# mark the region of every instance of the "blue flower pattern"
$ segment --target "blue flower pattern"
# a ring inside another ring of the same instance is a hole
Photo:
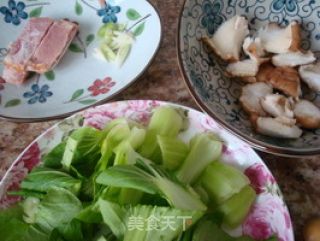
[[[28,104],[34,104],[38,102],[41,103],[45,103],[47,100],[47,98],[52,96],[54,94],[50,91],[49,90],[49,86],[46,84],[41,87],[37,84],[33,84],[31,87],[31,91],[27,92],[26,91],[23,95],[24,98],[28,98]]]
[[[212,3],[208,1],[205,1],[202,8],[204,13],[204,15],[201,20],[201,25],[206,28],[209,34],[212,35],[219,25],[221,25],[224,19],[223,18],[221,15],[221,10],[222,8],[221,3],[218,2]]]
[[[113,6],[109,4],[106,4],[104,8],[98,10],[97,13],[102,19],[103,23],[107,23],[111,22],[116,23],[118,20],[117,16],[116,16],[121,10],[120,6]]]
[[[28,18],[28,14],[24,11],[26,7],[26,5],[22,2],[17,2],[13,0],[9,0],[8,3],[8,7],[4,6],[3,5],[0,9],[0,11],[4,16],[4,21],[7,23],[11,23],[15,25],[19,25],[21,22],[20,18],[21,19],[26,19]]]
[[[297,3],[296,0],[274,0],[274,2],[272,4],[272,8],[277,11],[281,11],[285,10],[289,12],[293,12],[296,11],[297,7]]]

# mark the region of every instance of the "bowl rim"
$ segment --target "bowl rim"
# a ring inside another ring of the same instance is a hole
[[[186,5],[189,0],[184,0],[178,16],[178,30],[176,36],[176,40],[177,56],[179,69],[182,74],[182,79],[190,94],[199,107],[212,118],[220,125],[228,131],[248,144],[253,148],[260,151],[278,156],[288,157],[293,158],[298,158],[309,157],[313,156],[320,155],[320,148],[311,148],[309,149],[305,148],[301,149],[281,147],[270,144],[256,139],[250,136],[245,134],[234,127],[221,118],[209,107],[205,103],[198,95],[193,87],[189,78],[186,72],[185,66],[183,63],[181,47],[181,41],[182,37],[181,34],[182,18]]]
[[[0,120],[8,121],[16,123],[29,123],[42,122],[62,119],[68,117],[69,117],[78,112],[80,112],[89,108],[101,105],[112,101],[124,91],[126,90],[138,81],[147,71],[154,61],[159,52],[164,36],[164,29],[162,17],[159,10],[154,3],[150,0],[145,0],[155,11],[159,19],[160,25],[160,35],[159,42],[155,49],[154,53],[148,62],[138,75],[134,78],[126,85],[125,85],[111,95],[93,104],[71,111],[51,116],[43,117],[34,117],[29,118],[21,117],[13,117],[5,115],[0,115]]]

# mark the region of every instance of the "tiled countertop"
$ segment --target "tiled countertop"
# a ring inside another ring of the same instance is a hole
[[[198,108],[189,93],[184,84],[180,73],[178,67],[175,43],[176,39],[178,15],[184,0],[151,0],[159,11],[162,19],[163,31],[163,38],[160,50],[152,64],[147,71],[135,84],[115,98],[114,100],[132,99],[155,99],[169,101],[182,104],[191,107]],[[261,154],[262,158],[264,159],[278,181],[288,205],[294,222],[296,239],[298,241],[302,240],[301,234],[303,225],[307,219],[314,215],[320,215],[320,157],[304,159],[295,159],[281,158],[266,154]],[[19,154],[32,140],[57,121],[53,121],[40,123],[20,124],[11,123],[4,121],[0,121],[0,170],[12,162]]]

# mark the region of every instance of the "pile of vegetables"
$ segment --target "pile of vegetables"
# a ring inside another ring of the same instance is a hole
[[[88,126],[76,130],[64,141],[59,144],[44,157],[41,165],[33,169],[24,180],[19,191],[11,192],[11,195],[20,195],[24,200],[15,206],[0,212],[0,226],[1,240],[8,241],[43,241],[109,241],[113,240],[128,241],[253,241],[250,237],[232,237],[223,231],[222,227],[235,228],[243,222],[257,196],[256,195],[247,177],[240,171],[219,161],[222,149],[222,142],[212,133],[197,134],[187,143],[179,139],[179,133],[185,128],[187,121],[179,111],[171,107],[160,107],[155,110],[147,127],[126,119],[118,119],[111,121],[102,131]],[[269,241],[278,240],[274,236]]]
[[[106,24],[99,28],[98,34],[100,45],[97,51],[103,58],[109,62],[114,63],[119,67],[121,67],[127,58],[131,50],[133,42],[135,41],[134,34],[126,29],[126,25],[111,22]]]

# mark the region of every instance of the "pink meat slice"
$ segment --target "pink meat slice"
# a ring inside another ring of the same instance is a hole
[[[27,69],[30,71],[34,71],[38,73],[44,73],[48,71],[54,67],[59,61],[62,57],[66,51],[79,29],[78,24],[71,22],[67,20],[60,20],[53,23],[46,35],[43,39],[30,60],[29,60]]]
[[[54,20],[47,18],[31,18],[16,41],[10,45],[10,50],[4,61],[5,64],[13,65],[19,67],[23,69],[33,55],[52,24],[53,24]]]
[[[28,61],[34,54],[37,48],[46,34],[52,24],[53,24],[54,20],[47,18],[31,18],[16,41],[10,44],[9,51],[8,55],[4,58],[4,66],[3,79],[10,83],[21,83],[25,80],[19,78],[25,78],[27,75],[26,70]]]
[[[4,70],[3,71],[2,78],[7,82],[13,84],[22,84],[25,80],[28,74],[28,72],[24,71],[17,70],[16,68],[9,66],[5,66]]]

